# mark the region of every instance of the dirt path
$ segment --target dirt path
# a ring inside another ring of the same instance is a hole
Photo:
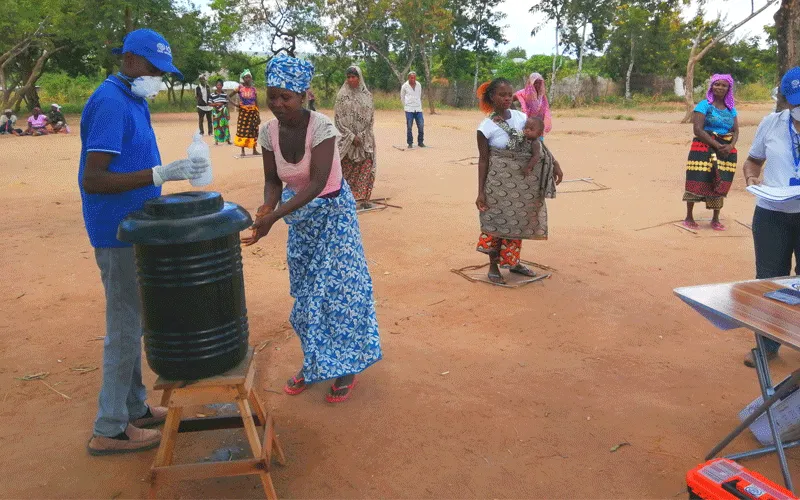
[[[280,223],[263,243],[244,252],[252,344],[273,340],[257,357],[263,397],[274,413],[290,463],[273,474],[281,497],[352,498],[673,497],[684,491],[684,474],[737,423],[736,413],[758,393],[755,373],[740,362],[753,339],[744,331],[719,332],[671,294],[676,286],[752,278],[754,271],[752,240],[738,221],[749,222],[754,204],[739,173],[722,215],[730,230],[722,236],[705,227],[695,236],[669,225],[641,231],[635,229],[683,218],[683,166],[691,137],[690,126],[677,124],[682,113],[626,113],[635,121],[602,119],[619,111],[570,112],[556,115],[548,144],[563,166],[567,178],[591,177],[613,189],[587,193],[563,193],[550,203],[551,241],[524,243],[523,257],[557,268],[552,279],[513,291],[465,281],[448,270],[485,261],[473,248],[477,239],[475,141],[479,113],[447,111],[426,118],[426,150],[401,151],[390,147],[405,142],[401,113],[379,113],[375,126],[379,147],[376,197],[389,197],[404,208],[364,214],[360,219],[376,293],[385,360],[365,372],[351,402],[335,407],[323,403],[324,387],[317,387],[296,398],[276,394],[301,361],[300,345],[286,323],[291,305],[285,261],[286,227]],[[5,281],[0,298],[0,442],[1,497],[117,498],[143,496],[153,452],[117,458],[89,458],[84,449],[96,408],[100,370],[82,374],[70,368],[100,365],[104,314],[99,274],[83,228],[76,182],[79,136],[0,138],[0,256],[0,271]],[[234,160],[235,147],[212,147],[216,191],[253,211],[258,205],[263,182],[259,160]],[[162,492],[165,497],[257,497],[262,493],[255,477],[181,483]],[[184,156],[195,123],[193,115],[154,117],[164,162]],[[238,446],[243,439],[234,431],[184,437],[185,453],[203,457],[222,445]],[[768,106],[741,109],[740,159],[744,159],[759,120]],[[780,477],[773,457],[747,462],[776,480]],[[17,377],[50,371],[47,383],[70,398],[66,400],[39,381],[23,382]],[[783,374],[799,360],[786,350],[774,366]],[[733,450],[753,446],[750,435],[736,441]],[[632,444],[612,453],[609,449],[623,441]],[[171,191],[187,190],[189,184],[169,186]]]

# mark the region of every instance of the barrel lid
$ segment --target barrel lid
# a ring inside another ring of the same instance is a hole
[[[174,219],[177,218],[194,217],[217,212],[223,208],[224,201],[220,193],[216,192],[194,191],[162,196],[149,200],[144,203],[144,212],[153,217]]]
[[[225,202],[220,193],[212,192],[193,191],[167,195],[152,199],[145,202],[143,209],[130,214],[119,225],[117,235],[118,240],[139,245],[166,245],[192,243],[209,240],[237,233],[252,225],[252,218],[246,210],[235,203]]]

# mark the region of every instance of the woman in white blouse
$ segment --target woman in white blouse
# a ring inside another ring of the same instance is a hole
[[[527,118],[524,113],[510,109],[514,93],[510,82],[503,78],[499,78],[482,85],[478,91],[481,109],[490,116],[482,121],[477,131],[477,143],[479,152],[478,193],[476,205],[480,212],[481,233],[477,247],[478,252],[488,254],[490,261],[488,279],[494,283],[504,285],[505,281],[500,271],[501,267],[520,275],[532,277],[536,274],[520,262],[521,239],[545,240],[548,236],[546,198],[555,197],[555,186],[564,177],[561,169],[548,150],[541,144],[541,158],[532,160],[532,142],[523,136]],[[534,168],[529,169],[529,161]]]

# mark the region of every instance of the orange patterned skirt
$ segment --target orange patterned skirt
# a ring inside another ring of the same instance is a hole
[[[522,240],[518,239],[508,239],[496,237],[485,233],[481,233],[477,247],[477,251],[487,254],[498,256],[498,266],[505,268],[511,268],[517,266],[520,262],[520,256]]]

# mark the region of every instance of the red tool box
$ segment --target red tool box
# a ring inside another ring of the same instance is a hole
[[[757,473],[748,470],[737,463],[728,459],[718,458],[701,465],[687,473],[687,485],[690,499],[716,500],[798,500],[791,492]]]

